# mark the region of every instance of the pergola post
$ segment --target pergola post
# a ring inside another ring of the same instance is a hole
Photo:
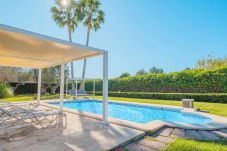
[[[77,85],[78,83],[76,79],[76,83],[75,94],[77,97]]]
[[[37,96],[37,104],[40,105],[41,91],[41,79],[42,73],[42,69],[38,69],[38,83]]]
[[[68,77],[66,80],[66,94],[65,92],[66,95],[66,99],[68,95]]]
[[[63,107],[64,105],[63,101],[64,97],[64,69],[65,65],[63,64],[61,64],[61,70],[60,74],[61,72],[60,77],[60,111],[63,111]]]
[[[95,79],[93,82],[93,96],[95,96]]]
[[[108,124],[108,52],[104,52],[103,55],[103,120],[104,124]]]

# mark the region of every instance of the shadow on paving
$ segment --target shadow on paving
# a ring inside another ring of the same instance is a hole
[[[132,129],[112,124],[108,125],[103,125],[101,121],[90,118],[83,116],[67,113],[67,128],[62,127],[64,126],[63,119],[59,123],[63,124],[55,128],[37,129],[27,134],[25,138],[11,142],[3,140],[0,140],[0,150],[11,151],[38,151],[42,150],[55,151],[98,151],[106,150],[116,146],[128,140],[129,139],[142,133],[143,132]]]

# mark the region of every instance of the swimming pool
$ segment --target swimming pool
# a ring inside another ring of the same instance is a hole
[[[181,109],[164,108],[152,106],[140,105],[123,103],[113,102],[109,102],[108,107],[109,116],[111,117],[129,121],[145,124],[151,122],[155,120],[160,120],[168,122],[180,123],[191,124],[204,124],[211,121],[211,119],[209,118],[198,115],[195,114],[182,112]],[[102,102],[97,100],[84,100],[82,101],[74,101],[64,102],[64,107],[70,108],[73,109],[80,111],[90,112],[92,113],[101,115],[102,113]],[[59,102],[52,102],[54,103],[49,103],[55,105],[59,105]]]

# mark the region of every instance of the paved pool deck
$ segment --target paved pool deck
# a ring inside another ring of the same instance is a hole
[[[26,131],[22,134],[18,136],[13,137],[7,140],[0,139],[0,151],[39,151],[43,150],[48,151],[97,151],[108,150],[128,141],[136,137],[139,137],[145,134],[143,133],[145,132],[134,129],[114,124],[103,125],[101,121],[87,117],[75,114],[67,113],[66,111],[67,117],[67,127],[61,127],[42,129],[34,129]],[[43,108],[42,106],[38,108]]]

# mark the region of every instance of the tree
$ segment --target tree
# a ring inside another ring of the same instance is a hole
[[[17,81],[19,82],[13,87],[12,88],[14,94],[16,90],[19,86],[25,85],[25,82],[30,81],[31,81],[32,77],[33,79],[33,74],[32,76],[31,72],[27,72],[22,68],[13,68],[16,69]]]
[[[136,72],[136,75],[144,75],[148,73],[143,69],[139,70]]]
[[[183,70],[193,70],[189,67],[187,67]]]
[[[42,74],[42,93],[46,93],[48,88],[49,89],[51,90],[51,94],[55,94],[57,89],[59,88],[60,84],[60,66],[56,66],[56,67],[47,68],[43,69]],[[68,78],[68,68],[65,68],[65,72],[64,73],[65,75],[65,79]]]
[[[156,74],[160,73],[164,73],[164,70],[160,68],[152,67],[151,69],[150,67],[149,73],[153,73]]]
[[[103,23],[104,23],[104,12],[100,9],[101,3],[100,4],[99,0],[81,0],[81,1],[78,5],[77,9],[79,13],[77,14],[81,14],[82,17],[83,15],[83,23],[87,28],[87,33],[86,46],[88,46],[89,45],[90,33],[91,30],[98,31],[96,30],[100,29],[100,24]],[[84,90],[84,81],[86,69],[86,65],[87,59],[84,59],[82,75],[82,79],[80,87],[81,90]]]
[[[130,76],[131,75],[127,72],[122,73],[119,77],[122,78]]]
[[[0,66],[0,82],[18,82],[17,72],[17,68],[14,67]]]
[[[195,65],[197,69],[214,69],[222,67],[227,66],[227,59],[226,57],[222,58],[217,58],[210,56],[206,57],[208,58],[198,60],[196,63],[196,65]]]
[[[0,83],[15,83],[12,87],[13,92],[20,86],[26,84],[24,83],[34,82],[38,80],[38,74],[37,70],[21,68],[13,67],[8,67],[0,66]],[[55,66],[57,67],[46,68],[42,70],[42,93],[46,93],[48,88],[49,89],[50,89],[52,94],[55,94],[56,90],[59,88],[60,84],[60,66]],[[64,75],[65,73],[65,81],[69,76],[69,71],[68,66],[65,70]]]
[[[76,8],[77,7],[77,3],[73,0],[55,0],[55,2],[56,6],[53,6],[51,9],[52,17],[56,23],[60,28],[63,28],[67,26],[68,32],[68,37],[70,42],[72,42],[72,32],[74,32],[75,28],[78,27],[78,23],[82,20],[82,16],[79,14]],[[74,78],[74,71],[73,62],[71,62],[71,77]],[[72,84],[72,89],[75,89],[73,82]]]
[[[36,81],[34,79],[34,75],[32,71],[33,70],[29,70],[24,68],[13,67],[9,67],[1,66],[0,69],[0,82],[15,83],[15,84],[12,88],[13,94],[17,88],[22,85],[25,85],[26,82],[32,82]]]
[[[59,66],[55,67],[47,68],[43,69],[42,74],[42,93],[46,93],[48,88],[52,89],[51,90],[51,93],[54,94],[55,94],[56,89],[58,88],[60,84],[59,77],[60,71],[60,67]]]

